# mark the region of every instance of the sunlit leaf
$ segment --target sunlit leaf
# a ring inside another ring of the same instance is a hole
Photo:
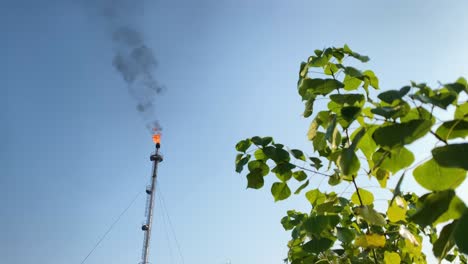
[[[258,149],[254,152],[254,156],[257,160],[261,160],[266,161],[268,159],[264,153],[262,149],[258,148],[260,149]]]
[[[363,74],[369,81],[369,83],[373,88],[378,89],[379,89],[379,81],[374,72],[370,70],[367,70],[363,72]]]
[[[387,216],[389,220],[389,221],[394,222],[405,221],[406,217],[407,207],[407,203],[404,199],[399,196],[397,196],[394,201],[389,207],[387,211]]]
[[[291,195],[291,191],[286,183],[280,182],[277,182],[273,183],[271,188],[271,192],[274,198],[275,202],[278,201],[286,199]]]
[[[384,264],[399,264],[401,263],[401,259],[399,254],[398,253],[385,251],[384,254]]]
[[[359,196],[357,191],[353,193],[353,194],[351,197],[351,201],[355,204],[359,205],[371,205],[374,201],[374,195],[370,192],[364,189],[360,188],[358,188],[359,194]],[[360,201],[359,197],[360,195],[361,199]],[[362,200],[362,204],[361,204],[361,200]]]
[[[360,247],[367,248],[380,248],[385,246],[386,241],[385,236],[377,234],[365,234],[367,235],[362,235],[357,237],[355,240],[355,245]]]
[[[348,91],[355,90],[363,83],[363,81],[357,78],[346,75],[343,81],[344,87],[344,89]]]
[[[457,187],[465,180],[466,176],[466,171],[462,169],[456,168],[441,167],[433,158],[417,167],[413,172],[413,175],[416,181],[423,187],[429,190],[438,191],[449,189],[453,189]]]
[[[454,114],[454,118],[457,119],[465,119],[465,121],[468,117],[468,102],[465,102],[465,103],[458,106],[457,107]]]
[[[324,194],[317,189],[313,189],[313,190],[308,191],[305,195],[308,200],[311,204],[311,205],[315,207],[317,205],[323,203],[326,199],[326,198],[325,194]]]

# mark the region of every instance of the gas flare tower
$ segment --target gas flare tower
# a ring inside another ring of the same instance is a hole
[[[143,247],[142,254],[142,260],[139,264],[150,264],[149,260],[149,248],[151,235],[154,204],[156,188],[157,178],[157,174],[158,164],[163,161],[163,156],[158,152],[161,146],[160,141],[161,135],[158,133],[153,135],[153,141],[155,144],[155,152],[150,156],[150,160],[153,162],[153,166],[151,180],[151,185],[147,186],[146,190],[147,198],[146,209],[145,214],[146,218],[145,222],[141,227],[144,233]]]

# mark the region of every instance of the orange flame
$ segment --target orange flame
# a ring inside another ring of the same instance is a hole
[[[156,144],[160,143],[161,138],[161,134],[159,133],[155,134],[153,134],[152,138],[154,143]]]

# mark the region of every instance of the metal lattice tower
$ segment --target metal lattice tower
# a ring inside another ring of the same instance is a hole
[[[151,235],[152,225],[153,211],[156,187],[157,174],[158,164],[163,161],[163,156],[159,153],[160,145],[160,141],[159,143],[160,135],[158,134],[153,136],[153,140],[154,140],[156,144],[156,148],[155,153],[150,156],[150,159],[153,163],[152,175],[151,180],[151,185],[146,188],[147,197],[147,201],[145,211],[146,218],[145,222],[141,227],[144,233],[143,247],[142,254],[142,260],[139,264],[149,264],[149,248]]]

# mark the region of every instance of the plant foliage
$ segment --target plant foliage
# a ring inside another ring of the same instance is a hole
[[[236,171],[241,173],[247,165],[247,188],[260,189],[265,185],[264,178],[272,174],[277,177],[270,189],[275,201],[285,200],[292,195],[303,194],[310,204],[310,212],[290,210],[281,221],[284,229],[291,232],[291,239],[287,244],[289,251],[285,262],[293,264],[324,263],[426,263],[426,255],[421,251],[424,238],[432,243],[434,255],[440,260],[467,262],[464,254],[468,254],[468,209],[457,196],[455,190],[466,178],[468,167],[468,102],[464,101],[468,93],[467,81],[463,78],[436,88],[431,88],[427,84],[412,82],[400,89],[381,92],[374,99],[370,90],[380,90],[378,78],[372,70],[362,70],[348,64],[366,63],[370,58],[353,51],[346,45],[341,48],[333,47],[317,51],[299,66],[298,92],[305,105],[304,117],[312,120],[306,137],[311,141],[312,154],[296,149],[291,150],[276,142],[270,137],[254,137],[242,140],[237,144]],[[371,191],[357,186],[356,178],[364,173],[378,181],[382,188],[387,188],[387,179],[400,176],[386,211],[379,211],[374,204],[376,195]],[[355,190],[350,197],[332,192],[326,192],[310,184],[312,177],[328,177],[328,185],[333,186],[347,181]],[[407,147],[424,137],[434,137],[439,143],[424,158],[423,162],[415,163],[415,155]],[[429,192],[420,196],[414,193],[402,193],[401,184],[406,172],[412,173],[416,181]],[[436,122],[434,110],[443,111],[454,109],[453,119]],[[317,99],[328,100],[327,109],[317,109],[314,105]],[[318,70],[322,73],[319,77],[313,76]]]

